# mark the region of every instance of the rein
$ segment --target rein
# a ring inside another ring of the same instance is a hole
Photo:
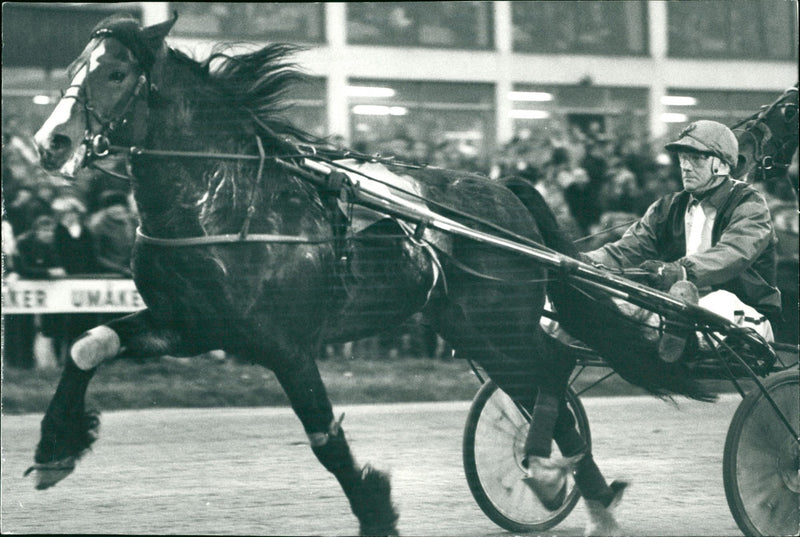
[[[257,176],[250,193],[247,213],[241,231],[236,234],[209,235],[197,237],[177,238],[163,238],[153,237],[144,233],[141,226],[137,228],[136,235],[144,243],[164,247],[189,247],[226,244],[265,243],[302,244],[321,244],[333,242],[335,238],[323,238],[317,239],[299,235],[267,234],[258,233],[250,234],[249,229],[250,222],[255,210],[255,194],[261,182],[265,162],[268,159],[286,167],[281,158],[288,158],[309,157],[302,153],[266,157],[260,136],[255,136],[258,145],[259,155],[254,155],[223,153],[212,153],[188,151],[154,150],[132,147],[108,146],[108,152],[127,153],[130,158],[138,156],[164,158],[193,158],[250,161],[258,160],[259,164]],[[125,177],[120,174],[95,166],[99,170],[118,177]]]
[[[555,253],[555,251],[527,237],[513,232],[492,222],[427,199],[414,193],[403,190],[392,184],[370,176],[359,170],[334,162],[331,158],[363,158],[375,162],[395,162],[390,159],[384,159],[352,152],[321,154],[314,149],[312,153],[303,152],[297,149],[297,153],[290,153],[267,156],[262,151],[260,138],[256,135],[259,145],[260,155],[256,155],[187,151],[146,149],[135,146],[131,147],[109,146],[109,153],[114,152],[126,154],[130,157],[182,158],[244,160],[259,160],[259,180],[254,183],[253,190],[258,187],[265,160],[271,160],[286,171],[309,181],[328,192],[332,192],[347,188],[358,190],[358,184],[349,183],[342,170],[364,177],[407,195],[492,229],[506,236],[549,253]],[[193,246],[215,244],[229,244],[237,242],[228,238],[239,236],[243,242],[273,242],[318,244],[326,242],[334,242],[336,238],[316,239],[299,236],[290,241],[286,235],[260,234],[247,234],[247,228],[249,217],[255,209],[251,195],[251,204],[248,208],[248,216],[241,232],[237,235],[213,235],[189,238],[157,238],[141,233],[140,238],[146,242],[163,246]],[[420,168],[424,166],[402,163],[407,167]],[[288,162],[292,159],[303,159],[299,164]]]
[[[191,158],[259,161],[259,175],[253,186],[246,220],[240,233],[181,238],[161,238],[149,236],[139,227],[136,231],[137,238],[144,243],[162,247],[188,247],[258,243],[301,244],[324,244],[336,241],[336,237],[314,238],[297,235],[269,234],[247,234],[250,217],[255,210],[253,193],[260,183],[265,161],[269,159],[288,172],[306,179],[330,191],[343,188],[357,189],[358,185],[348,185],[343,173],[335,169],[342,169],[358,174],[396,189],[396,186],[368,176],[362,172],[334,162],[326,156],[315,153],[309,154],[301,151],[271,156],[265,156],[259,136],[259,155],[167,150],[154,150],[132,147],[109,146],[109,152],[126,153],[131,157],[140,156],[162,158]],[[552,281],[551,276],[544,279],[532,279],[521,282],[517,279],[508,279],[495,276],[468,266],[443,251],[436,249],[440,254],[444,254],[455,267],[475,277],[498,282],[517,283],[538,283]],[[555,253],[553,250],[526,237],[518,235],[497,225],[474,216],[448,208],[449,210],[478,222],[483,223],[523,242],[547,252]],[[645,275],[646,271],[636,268],[617,270],[602,266],[596,267],[624,277],[635,277]],[[287,162],[288,159],[303,159],[302,163],[298,164]],[[334,169],[328,169],[323,163],[330,164]],[[425,199],[408,191],[406,194]],[[363,156],[381,162],[380,158]],[[425,226],[424,222],[417,227],[424,230]],[[353,156],[352,152],[341,156]],[[439,204],[426,199],[428,203]],[[433,262],[437,263],[435,254]],[[412,238],[416,239],[417,231]]]

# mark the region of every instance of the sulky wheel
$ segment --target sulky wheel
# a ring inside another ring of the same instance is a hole
[[[570,476],[567,499],[560,508],[552,512],[542,506],[522,479],[526,475],[522,463],[523,449],[529,426],[529,418],[516,407],[511,398],[491,381],[487,381],[476,394],[469,411],[464,431],[462,452],[466,478],[472,494],[482,511],[494,522],[505,529],[514,532],[542,531],[553,527],[566,518],[576,505],[580,494]],[[573,391],[568,389],[566,395],[567,404],[575,417],[580,432],[589,446],[591,442],[588,422],[584,408]],[[553,452],[559,453],[554,443]]]
[[[758,536],[798,535],[800,525],[800,445],[769,401],[760,390],[754,390],[743,399],[735,413],[728,431],[723,458],[723,476],[726,495],[733,517],[744,534]],[[785,371],[766,379],[764,386],[796,435],[800,428],[800,377],[797,371]]]

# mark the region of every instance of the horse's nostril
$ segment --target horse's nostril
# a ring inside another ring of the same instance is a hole
[[[68,136],[56,134],[54,134],[50,142],[50,150],[55,153],[66,151],[71,148],[71,140]]]

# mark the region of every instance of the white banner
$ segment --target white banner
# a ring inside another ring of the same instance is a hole
[[[124,313],[137,311],[146,307],[134,285],[133,281],[128,279],[68,279],[40,280],[4,279],[2,286],[2,314],[88,313]]]

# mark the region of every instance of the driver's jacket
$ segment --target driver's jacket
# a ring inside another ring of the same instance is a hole
[[[677,261],[686,268],[687,276],[701,291],[724,289],[738,296],[741,301],[753,307],[768,317],[774,317],[781,312],[781,297],[776,285],[776,237],[767,205],[762,195],[746,183],[728,179],[706,195],[703,202],[711,204],[717,210],[711,234],[711,247],[703,251],[687,256],[686,251],[684,218],[691,195],[684,191],[662,197],[651,205],[642,218],[631,226],[619,240],[584,254],[593,261],[613,268],[633,267],[647,260]]]

